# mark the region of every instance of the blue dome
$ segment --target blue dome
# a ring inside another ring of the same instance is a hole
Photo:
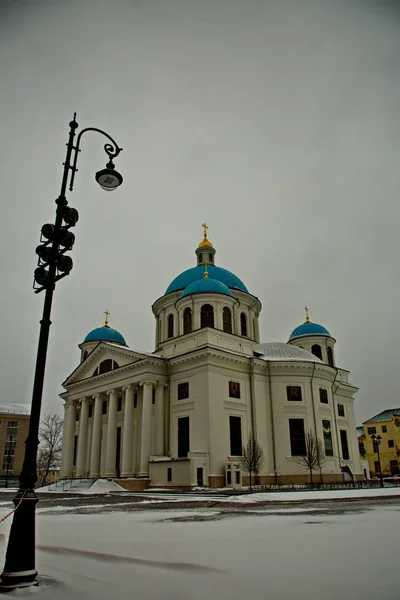
[[[309,335],[321,335],[330,336],[329,331],[323,326],[316,323],[310,322],[305,322],[293,330],[290,336],[289,340],[297,337]]]
[[[103,326],[93,330],[85,337],[84,342],[95,341],[104,341],[117,343],[123,345],[127,345],[123,336],[119,332],[112,328]]]
[[[183,272],[174,279],[168,287],[165,293],[165,295],[178,290],[185,289],[187,286],[196,281],[203,280],[204,276],[204,266],[199,265]],[[210,279],[217,280],[229,288],[238,289],[248,293],[248,290],[241,280],[235,275],[229,271],[220,267],[213,265],[208,265],[208,270]],[[219,292],[223,294],[227,292]]]
[[[208,278],[206,280],[203,276],[203,279],[197,280],[188,285],[181,294],[180,298],[188,296],[192,294],[201,293],[215,293],[228,295],[233,296],[231,290],[223,283],[217,280]]]

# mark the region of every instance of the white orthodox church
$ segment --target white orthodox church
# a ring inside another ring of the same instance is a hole
[[[338,367],[335,360],[335,341],[326,328],[310,321],[306,310],[306,321],[292,331],[287,343],[260,342],[259,323],[261,303],[235,274],[215,264],[215,249],[209,239],[204,225],[204,237],[196,250],[196,265],[178,275],[152,307],[156,322],[155,351],[146,353],[129,348],[123,336],[108,325],[108,313],[103,327],[92,330],[80,345],[81,362],[64,383],[65,419],[61,471],[63,478],[112,478],[127,489],[143,489],[151,486],[184,488],[201,487],[239,487],[249,479],[240,466],[240,457],[250,436],[254,437],[263,449],[264,461],[258,476],[259,484],[287,484],[308,482],[308,474],[295,458],[305,453],[305,438],[309,431],[324,444],[326,461],[314,476],[327,482],[363,478],[359,456],[353,398],[358,389],[349,383],[349,371]]]

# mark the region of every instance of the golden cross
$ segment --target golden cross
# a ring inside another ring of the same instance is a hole
[[[106,309],[107,310],[103,313],[105,314],[105,318],[104,327],[108,327],[109,326],[108,323],[108,317],[110,316],[110,312]]]
[[[309,310],[307,306],[307,304],[304,308],[306,312],[306,322],[310,322],[309,314]]]
[[[204,229],[204,237],[207,238],[207,233],[208,227],[206,223],[203,223],[202,226]]]

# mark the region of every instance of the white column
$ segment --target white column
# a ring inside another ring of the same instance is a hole
[[[192,306],[192,326],[193,330],[195,330],[200,329],[201,321],[201,312],[200,307],[201,309],[201,304],[195,304],[193,305]]]
[[[99,394],[94,397],[95,400],[92,429],[91,457],[90,458],[90,477],[96,478],[100,476],[100,467],[101,445],[101,437],[102,415],[102,407],[103,397]]]
[[[159,383],[156,388],[155,401],[155,446],[154,451],[155,455],[164,455],[164,411],[165,413],[164,404],[164,383]]]
[[[78,440],[77,457],[76,476],[86,476],[86,455],[87,451],[88,429],[89,398],[85,398],[80,401],[81,403],[79,429]]]
[[[149,381],[141,382],[143,386],[142,419],[141,444],[140,469],[139,476],[148,476],[149,472],[149,462],[151,450],[151,435],[152,413],[152,394],[153,382]]]
[[[133,413],[134,393],[134,389],[132,385],[129,385],[124,388],[125,392],[124,422],[123,427],[122,461],[121,476],[133,476],[133,430],[134,426]]]
[[[74,448],[75,434],[76,408],[75,401],[71,400],[67,400],[65,406],[65,415],[63,439],[62,464],[61,477],[72,477],[73,471],[73,460]]]
[[[116,451],[117,429],[117,419],[118,397],[116,390],[112,390],[108,392],[109,396],[108,417],[107,432],[106,455],[105,477],[116,477]]]

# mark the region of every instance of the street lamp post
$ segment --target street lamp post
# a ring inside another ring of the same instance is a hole
[[[372,437],[374,450],[378,455],[379,472],[380,482],[380,487],[382,488],[384,487],[383,480],[381,463],[380,456],[380,446],[382,439],[383,438],[379,435],[375,435],[375,434],[370,437]]]
[[[5,565],[0,582],[0,593],[9,591],[16,588],[37,585],[37,572],[35,566],[35,512],[38,499],[34,490],[37,479],[37,453],[42,396],[49,336],[52,301],[56,282],[70,273],[72,266],[72,259],[64,253],[72,248],[76,237],[69,229],[75,226],[78,220],[78,210],[69,207],[66,198],[66,191],[69,179],[69,191],[73,190],[74,180],[81,138],[83,134],[89,131],[99,132],[111,142],[105,144],[104,149],[109,158],[106,168],[96,173],[95,179],[103,189],[110,191],[117,188],[123,181],[122,176],[114,169],[113,158],[117,157],[122,150],[108,134],[99,129],[89,127],[80,131],[75,144],[74,139],[78,125],[75,112],[73,119],[69,124],[70,128],[60,194],[56,201],[56,212],[55,223],[43,225],[41,232],[41,244],[36,249],[36,253],[39,257],[34,276],[34,285],[35,293],[45,292],[42,320],[41,320],[31,406],[28,436],[25,443],[25,455],[20,477],[19,491],[13,501],[16,508],[13,517],[7,549]]]

